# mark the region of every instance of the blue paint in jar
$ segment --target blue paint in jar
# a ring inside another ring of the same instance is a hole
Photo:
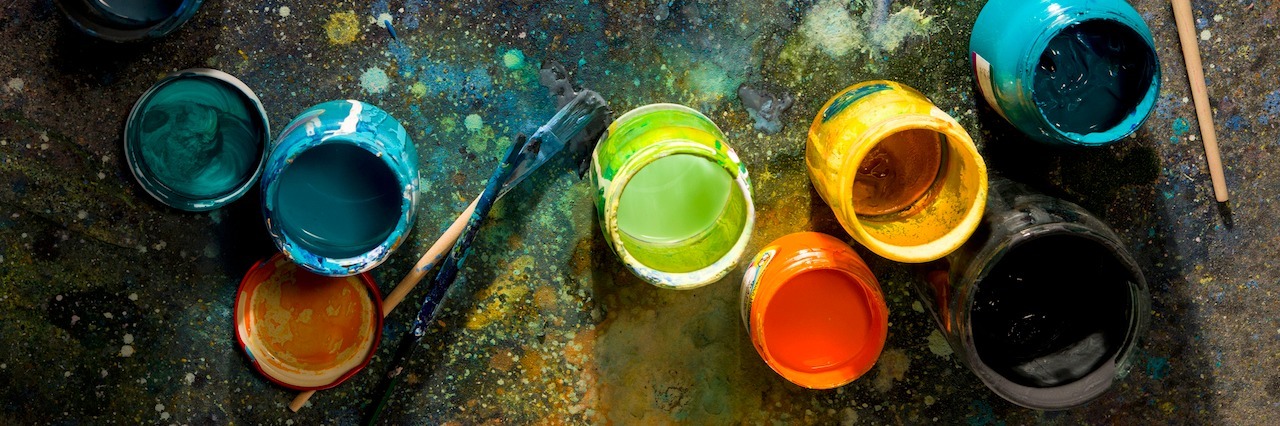
[[[1026,135],[1039,142],[1064,145],[1101,146],[1116,142],[1137,130],[1154,108],[1159,92],[1160,70],[1150,31],[1140,15],[1124,0],[990,0],[977,17],[969,43],[978,92],[993,109]]]
[[[264,167],[262,182],[264,219],[275,244],[286,256],[306,269],[326,276],[345,276],[366,272],[382,262],[403,242],[415,219],[419,176],[416,151],[403,126],[389,114],[373,105],[353,100],[324,102],[305,110],[294,119],[274,142]]]

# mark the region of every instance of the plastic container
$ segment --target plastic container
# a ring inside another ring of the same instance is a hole
[[[677,289],[695,288],[717,281],[737,265],[751,236],[755,215],[747,170],[714,123],[693,109],[676,104],[652,104],[632,110],[615,120],[594,150],[592,158],[592,181],[596,189],[596,204],[601,229],[618,258],[635,275],[656,286]]]
[[[405,239],[415,220],[419,177],[416,151],[400,123],[384,111],[370,104],[352,100],[325,102],[305,110],[292,121],[275,141],[268,156],[261,182],[264,220],[275,244],[289,258],[310,271],[327,276],[353,275],[368,271],[386,259]]]
[[[978,91],[992,108],[1025,134],[1038,141],[1052,144],[1098,146],[1115,142],[1134,132],[1148,117],[1159,95],[1160,69],[1150,30],[1136,11],[1124,0],[990,0],[975,20],[970,42],[971,55]]]
[[[217,70],[196,68],[178,71],[163,78],[140,97],[130,112],[123,137],[125,158],[132,173],[145,191],[166,205],[188,211],[203,211],[218,208],[237,199],[249,191],[259,177],[270,136],[268,119],[260,101],[250,88],[233,76]]]
[[[783,236],[764,247],[754,259],[743,278],[741,305],[743,322],[758,353],[773,370],[791,382],[807,388],[820,389],[834,388],[853,381],[871,369],[883,349],[887,335],[888,309],[878,282],[861,258],[844,242],[822,233],[802,232]]]
[[[1149,321],[1150,295],[1144,276],[1118,236],[1106,225],[1075,204],[1034,193],[1008,180],[993,179],[983,224],[966,245],[936,264],[915,287],[957,355],[993,392],[1018,405],[1041,410],[1057,410],[1079,406],[1099,396],[1126,374]]]
[[[237,292],[234,313],[237,343],[259,372],[275,383],[297,390],[315,390],[331,388],[353,376],[370,361],[380,340],[383,320],[380,294],[372,278],[367,274],[345,277],[325,277],[302,270],[278,253],[268,260],[258,262],[246,273]]]
[[[56,0],[55,2],[68,18],[73,25],[88,34],[102,39],[119,42],[161,37],[175,30],[193,16],[204,0]]]
[[[940,110],[919,92],[899,83],[880,80],[860,83],[841,91],[824,105],[810,127],[805,158],[811,180],[821,198],[832,208],[837,219],[855,240],[877,254],[894,261],[916,263],[939,259],[960,246],[975,229],[981,217],[986,197],[987,175],[986,166],[968,134],[953,118]]]

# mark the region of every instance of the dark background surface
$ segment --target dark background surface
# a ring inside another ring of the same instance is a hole
[[[1198,30],[1232,201],[1235,228],[1225,228],[1214,204],[1170,6],[1159,0],[1134,1],[1154,33],[1163,78],[1157,109],[1139,132],[1113,147],[1087,150],[1037,147],[990,112],[973,91],[966,41],[982,1],[702,2],[689,1],[427,2],[421,0],[358,2],[207,1],[188,24],[160,40],[119,45],[92,40],[76,32],[49,0],[0,0],[0,423],[316,424],[353,422],[363,413],[369,389],[415,309],[401,307],[389,318],[378,358],[350,382],[318,394],[296,415],[285,408],[293,393],[258,376],[234,343],[231,315],[236,286],[249,265],[274,251],[261,222],[256,191],[221,210],[196,214],[167,209],[142,191],[123,163],[122,124],[133,101],[163,74],[190,67],[213,67],[236,75],[260,95],[276,132],[300,110],[323,101],[350,97],[377,104],[401,120],[418,146],[423,182],[415,235],[373,274],[385,293],[475,194],[512,136],[549,118],[555,106],[536,82],[537,65],[546,58],[567,64],[584,84],[604,94],[618,113],[652,102],[684,102],[716,120],[752,173],[758,219],[749,254],[783,234],[812,229],[849,239],[809,184],[803,163],[805,133],[819,106],[840,89],[867,79],[893,79],[918,88],[971,132],[993,170],[1086,207],[1116,228],[1147,274],[1153,295],[1151,329],[1125,381],[1081,409],[1049,413],[1019,408],[992,394],[955,359],[910,291],[911,270],[858,249],[880,278],[891,309],[890,339],[876,368],[853,384],[829,391],[804,390],[776,376],[756,354],[740,322],[737,301],[742,268],[720,282],[694,291],[659,290],[627,274],[608,250],[596,223],[590,187],[567,172],[542,172],[496,206],[441,317],[386,414],[398,423],[668,423],[776,422],[897,424],[1270,423],[1280,409],[1279,217],[1275,214],[1280,116],[1277,51],[1279,3],[1263,1],[1195,2]],[[758,132],[736,94],[739,84],[796,97],[777,134]],[[389,14],[399,40],[374,23],[381,13]],[[420,287],[404,306],[413,307],[424,292]]]

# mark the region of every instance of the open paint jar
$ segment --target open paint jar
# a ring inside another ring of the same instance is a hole
[[[386,112],[370,104],[353,100],[341,100],[322,103],[305,110],[290,123],[275,142],[268,156],[261,181],[264,218],[275,245],[288,257],[310,271],[327,276],[353,275],[368,271],[383,261],[406,237],[414,222],[419,175],[416,151],[401,124]]]
[[[1124,0],[1064,0],[1054,1],[990,0],[976,18],[970,42],[970,49],[978,88],[987,103],[1022,132],[1041,142],[1071,145],[1098,146],[1115,142],[1134,132],[1148,118],[1158,96],[1160,81],[1159,63],[1150,31],[1140,15]]]
[[[844,242],[822,233],[802,232],[784,236],[770,243],[759,252],[744,275],[741,300],[743,321],[758,353],[774,371],[793,383],[807,388],[820,389],[834,388],[851,382],[871,369],[885,345],[888,323],[888,309],[878,282],[861,258]]]
[[[355,374],[370,361],[381,337],[382,321],[381,297],[372,278],[367,274],[344,277],[328,277],[314,274],[299,268],[282,255],[278,254],[267,260],[256,263],[244,277],[237,293],[234,312],[237,341],[256,369],[273,382],[296,390],[319,390],[336,386]]]
[[[1117,235],[1106,225],[1075,204],[1031,192],[1006,179],[993,179],[984,221],[971,240],[944,261],[936,263],[916,287],[940,326],[942,333],[965,364],[994,392],[1017,405],[1044,410],[1058,410],[1079,406],[1099,396],[1126,374],[1150,318],[1150,294],[1142,272]]]
[[[124,152],[129,168],[144,190],[164,204],[183,210],[200,211],[217,208],[240,197],[250,189],[260,174],[266,146],[269,140],[269,126],[262,104],[252,90],[233,76],[213,69],[188,69],[168,75],[142,95],[132,109],[126,122],[124,137]]]
[[[895,261],[917,263],[941,258],[964,243],[980,221],[986,197],[987,175],[986,166],[967,132],[951,117],[940,110],[919,92],[899,83],[881,80],[864,82],[843,90],[826,103],[810,127],[805,158],[811,180],[821,198],[832,208],[838,220],[854,239],[879,255]]]
[[[615,120],[594,150],[592,158],[592,181],[597,190],[596,202],[600,226],[611,247],[628,269],[644,280],[660,287],[682,289],[694,288],[719,280],[736,266],[750,238],[755,216],[747,170],[713,122],[695,110],[676,104],[652,104],[632,110]]]
[[[87,34],[110,41],[126,41],[160,37],[175,30],[195,14],[204,0],[56,0],[55,2],[73,24]]]

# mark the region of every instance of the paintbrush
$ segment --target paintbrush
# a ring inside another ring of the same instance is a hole
[[[368,424],[376,423],[397,385],[404,368],[415,352],[428,328],[434,321],[467,255],[477,232],[498,197],[506,193],[553,157],[567,156],[574,160],[580,177],[589,162],[589,155],[601,134],[612,120],[612,114],[603,98],[592,90],[573,91],[572,96],[560,99],[568,99],[551,120],[529,137],[520,134],[489,180],[484,191],[479,197],[463,231],[434,279],[410,330],[404,336],[375,394],[381,394],[368,419]]]
[[[1203,69],[1195,33],[1194,20],[1190,0],[1171,0],[1175,19],[1198,120],[1214,192],[1219,211],[1228,229],[1233,226],[1228,201],[1228,192],[1219,153],[1215,130],[1212,118],[1212,113],[1207,94],[1207,89],[1203,74]]]
[[[584,175],[590,163],[589,156],[599,136],[612,120],[612,114],[598,94],[575,87],[569,80],[567,73],[561,65],[552,61],[540,71],[540,81],[556,99],[559,110],[555,116],[532,139],[539,141],[539,150],[517,164],[510,176],[503,183],[496,198],[500,199],[533,171],[561,151],[569,150],[564,156],[575,161],[579,177]],[[425,276],[446,255],[462,234],[481,199],[478,195],[431,246],[410,271],[385,298],[382,305],[382,314],[385,319],[394,308],[399,305]],[[567,147],[554,128],[558,126],[573,126],[580,125],[584,128],[575,136],[571,137]],[[287,407],[296,413],[317,392],[312,390],[298,393]],[[598,115],[593,109],[604,105],[603,121],[590,114],[583,115],[583,105],[565,109],[566,104],[581,97],[586,109]]]

